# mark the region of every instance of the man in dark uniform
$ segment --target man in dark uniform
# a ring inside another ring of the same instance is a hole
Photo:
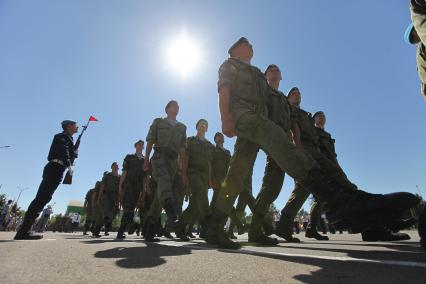
[[[223,63],[219,70],[218,90],[219,94],[219,104],[223,133],[229,137],[236,136],[249,142],[242,146],[237,156],[234,152],[223,188],[219,195],[212,215],[207,238],[207,242],[227,248],[240,248],[239,244],[230,240],[223,229],[225,223],[231,211],[235,198],[242,189],[241,182],[247,176],[252,159],[256,154],[259,147],[269,154],[281,169],[297,180],[301,181],[307,189],[328,205],[328,216],[332,222],[341,227],[350,227],[358,230],[385,221],[399,217],[402,213],[419,202],[417,197],[409,193],[397,193],[385,195],[373,194],[358,190],[351,191],[343,188],[322,172],[315,161],[294,145],[285,132],[277,125],[267,117],[266,103],[270,94],[268,85],[263,73],[250,63],[253,56],[253,47],[246,38],[240,38],[228,51],[231,57]]]
[[[86,194],[84,205],[84,206],[86,213],[86,218],[83,233],[83,235],[88,235],[87,231],[92,230],[93,222],[93,209],[92,198],[93,190],[95,189],[90,189]]]
[[[52,142],[48,156],[48,162],[43,171],[43,179],[40,185],[35,198],[31,203],[25,215],[23,222],[14,239],[17,240],[23,240],[28,239],[32,240],[41,239],[43,235],[34,235],[29,232],[33,223],[47,203],[51,200],[54,193],[58,187],[62,180],[64,172],[68,168],[72,174],[72,166],[75,158],[77,158],[77,154],[74,145],[72,135],[78,132],[78,127],[76,121],[66,120],[61,123],[63,132],[55,135]]]
[[[121,239],[125,238],[124,232],[133,222],[135,207],[136,209],[139,198],[144,186],[145,172],[143,167],[145,159],[143,155],[144,143],[141,139],[134,144],[136,150],[135,154],[130,154],[126,156],[123,162],[122,173],[119,186],[119,195],[120,203],[123,208],[123,214],[117,235],[117,239]]]

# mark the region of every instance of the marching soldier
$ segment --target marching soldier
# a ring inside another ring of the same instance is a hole
[[[29,232],[34,222],[46,204],[51,200],[54,193],[58,187],[62,180],[64,172],[68,168],[69,172],[72,173],[72,165],[74,160],[77,156],[73,141],[73,134],[78,133],[78,127],[76,121],[66,120],[61,123],[63,132],[55,135],[52,142],[48,156],[48,162],[43,171],[43,179],[40,185],[35,198],[31,203],[26,213],[22,224],[14,238],[16,240],[34,240],[41,239],[43,235],[34,235]]]
[[[259,147],[269,154],[281,169],[297,180],[301,181],[306,188],[328,205],[328,215],[331,220],[340,226],[362,228],[368,227],[374,224],[397,218],[406,210],[419,202],[417,197],[409,193],[400,193],[385,195],[374,195],[359,190],[351,191],[343,188],[322,172],[315,161],[294,145],[285,132],[267,117],[266,103],[269,95],[268,85],[263,73],[250,63],[253,56],[253,47],[246,38],[240,38],[228,51],[231,57],[224,62],[219,71],[218,91],[219,95],[219,104],[223,133],[230,137],[236,136],[247,141],[238,152],[233,154],[223,190],[219,194],[208,229],[207,242],[227,248],[240,248],[239,244],[230,240],[224,231],[224,225],[231,211],[235,198],[242,189],[242,178],[246,177],[250,169],[251,162]]]
[[[163,207],[167,215],[167,223],[166,227],[169,231],[173,229],[177,223],[177,218],[176,199],[173,190],[173,185],[178,169],[178,157],[180,156],[184,163],[186,163],[185,159],[186,155],[185,147],[186,141],[186,126],[177,120],[177,116],[179,112],[179,104],[175,101],[171,101],[165,106],[166,118],[156,118],[150,127],[147,137],[146,158],[144,166],[145,171],[149,170],[152,163],[152,176],[155,180],[157,184],[157,188],[153,202],[144,223],[144,232],[146,241],[158,241],[155,237],[157,224]],[[187,183],[187,174],[184,170],[187,168],[183,165],[182,180],[184,187]],[[149,158],[153,148],[154,152],[151,164]]]
[[[187,241],[189,240],[186,233],[186,226],[190,225],[190,229],[192,229],[192,225],[198,220],[202,228],[201,237],[205,237],[204,233],[206,229],[205,217],[210,214],[208,195],[208,188],[212,185],[211,174],[211,164],[213,145],[204,137],[208,129],[208,123],[205,119],[201,119],[196,123],[197,135],[195,136],[189,137],[186,144],[187,148],[187,169],[183,169],[188,175],[188,184],[190,195],[189,204],[185,211],[182,213],[181,222],[178,229],[176,229],[176,235],[182,240]]]
[[[96,228],[95,229],[98,234],[103,224],[104,226],[104,232],[105,236],[109,236],[109,232],[112,228],[112,222],[117,214],[118,210],[119,188],[120,176],[118,172],[119,168],[118,164],[115,161],[111,166],[112,171],[105,174],[103,178],[101,183],[100,190],[98,198],[100,204],[100,208],[102,212],[101,218],[97,220]]]
[[[92,196],[94,189],[90,189],[86,194],[84,205],[84,206],[86,213],[86,218],[83,233],[83,235],[88,235],[87,231],[92,230],[93,222],[93,211]]]
[[[119,201],[123,209],[123,213],[120,226],[117,235],[117,239],[121,239],[125,238],[124,232],[128,229],[133,222],[134,212],[137,206],[140,196],[144,189],[144,182],[146,178],[146,174],[144,170],[144,165],[145,159],[143,155],[144,142],[142,140],[138,140],[134,145],[136,151],[135,154],[130,154],[126,156],[123,162],[122,173],[119,184]]]

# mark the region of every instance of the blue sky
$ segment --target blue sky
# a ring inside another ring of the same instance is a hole
[[[216,86],[218,66],[227,58],[227,48],[241,36],[249,37],[254,47],[255,55],[252,63],[264,70],[269,63],[279,64],[283,74],[282,91],[298,86],[302,93],[302,106],[309,111],[324,110],[328,118],[327,128],[335,138],[340,163],[352,181],[361,188],[376,193],[405,190],[426,195],[424,169],[426,132],[425,102],[421,97],[415,62],[415,47],[404,44],[402,37],[410,18],[406,1],[295,1],[66,1],[0,1],[0,145],[13,145],[8,149],[0,149],[0,190],[13,199],[18,195],[17,186],[30,188],[20,198],[20,206],[27,207],[36,193],[53,134],[60,132],[60,120],[75,119],[82,125],[91,114],[101,120],[90,126],[83,139],[75,168],[74,184],[70,186],[61,185],[54,196],[55,213],[63,212],[70,199],[81,199],[113,161],[121,162],[126,154],[133,152],[133,142],[145,138],[153,118],[164,116],[164,106],[171,98],[180,101],[180,120],[188,126],[188,135],[194,135],[196,121],[202,117],[209,120],[209,139],[220,129]],[[170,44],[183,30],[200,45],[202,56],[201,65],[184,79],[167,61],[166,51]],[[252,188],[256,194],[260,187],[266,158],[262,152],[256,163]],[[292,178],[286,177],[285,186],[275,205],[282,209],[293,186]],[[228,139],[225,146],[232,150],[235,139]]]

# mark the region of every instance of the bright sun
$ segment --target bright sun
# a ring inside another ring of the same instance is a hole
[[[200,54],[199,47],[195,41],[187,37],[184,33],[170,44],[168,51],[168,59],[173,68],[180,72],[183,77],[186,77],[188,74],[196,69],[200,63]]]

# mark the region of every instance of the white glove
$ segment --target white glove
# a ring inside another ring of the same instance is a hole
[[[70,167],[69,165],[68,170],[69,175],[71,175],[72,177],[73,173],[73,169],[71,165]]]

